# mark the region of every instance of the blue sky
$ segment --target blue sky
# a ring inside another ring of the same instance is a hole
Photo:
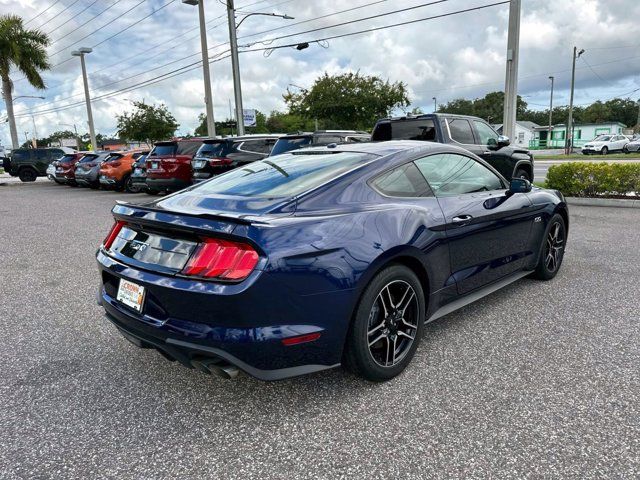
[[[0,0],[0,13],[16,13],[31,21],[27,26],[50,32],[53,70],[44,74],[49,88],[43,92],[35,91],[15,73],[15,95],[43,95],[46,99],[18,99],[15,106],[20,136],[33,131],[34,119],[39,137],[60,129],[62,124],[77,124],[79,131],[87,131],[79,60],[69,53],[80,46],[94,47],[94,52],[86,57],[93,97],[110,94],[200,60],[197,8],[173,0],[60,0],[42,15],[38,15],[56,0]],[[256,108],[264,112],[284,108],[282,94],[290,83],[307,87],[323,72],[358,71],[408,83],[413,105],[430,112],[434,95],[440,103],[459,97],[473,98],[503,88],[508,4],[494,7],[370,33],[315,43],[302,52],[292,48],[277,49],[267,56],[261,51],[240,54],[245,108]],[[556,76],[555,104],[567,104],[573,44],[587,50],[577,65],[576,104],[583,104],[627,94],[634,99],[640,98],[640,1],[630,0],[523,0],[519,91],[532,108],[543,109],[549,101],[549,75]],[[452,0],[335,28],[333,24],[427,3],[419,0],[236,0],[239,12],[272,12],[294,16],[295,21],[257,15],[247,19],[239,29],[239,42],[245,50],[305,41],[452,12],[493,2],[489,0]],[[115,131],[115,115],[131,108],[130,101],[165,102],[181,124],[180,133],[193,132],[199,113],[204,111],[201,67],[180,75],[93,102],[96,130],[107,135]],[[210,56],[222,58],[212,64],[215,117],[221,120],[229,117],[229,99],[233,98],[230,61],[226,57],[228,34],[225,7],[217,0],[205,0]],[[8,125],[2,124],[0,142],[9,144]]]

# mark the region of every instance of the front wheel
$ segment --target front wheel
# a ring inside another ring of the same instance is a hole
[[[626,144],[623,148],[623,153],[628,154],[631,152],[629,150]]]
[[[391,265],[377,274],[362,294],[348,336],[345,348],[345,366],[354,373],[368,380],[379,382],[388,380],[398,375],[407,367],[414,355],[419,343],[425,320],[425,298],[420,281],[413,271],[402,265]]]
[[[608,147],[604,146],[601,151],[602,156],[603,155],[607,155],[609,152]]]
[[[563,217],[556,213],[551,219],[546,229],[544,238],[538,263],[535,270],[531,276],[540,280],[549,280],[555,277],[561,266],[566,245],[566,227]]]

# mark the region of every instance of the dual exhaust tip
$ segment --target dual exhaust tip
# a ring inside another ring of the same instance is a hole
[[[237,377],[239,373],[239,369],[231,364],[226,363],[220,359],[212,358],[196,358],[191,361],[191,365],[196,369],[204,373],[213,375],[223,379],[229,380]]]

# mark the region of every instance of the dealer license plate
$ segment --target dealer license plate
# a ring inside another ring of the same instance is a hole
[[[145,288],[133,282],[124,279],[120,279],[116,300],[138,312],[142,311],[145,293]]]
[[[157,162],[152,162],[151,164],[151,168],[154,169],[158,169],[159,167],[159,163]]]

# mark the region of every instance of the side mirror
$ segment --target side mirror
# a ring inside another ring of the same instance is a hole
[[[497,140],[498,149],[499,148],[504,147],[510,145],[510,141],[509,137],[501,135],[500,135]]]
[[[521,178],[512,178],[510,182],[509,189],[507,193],[510,195],[517,193],[526,193],[531,192],[532,188],[531,184],[528,180]]]

